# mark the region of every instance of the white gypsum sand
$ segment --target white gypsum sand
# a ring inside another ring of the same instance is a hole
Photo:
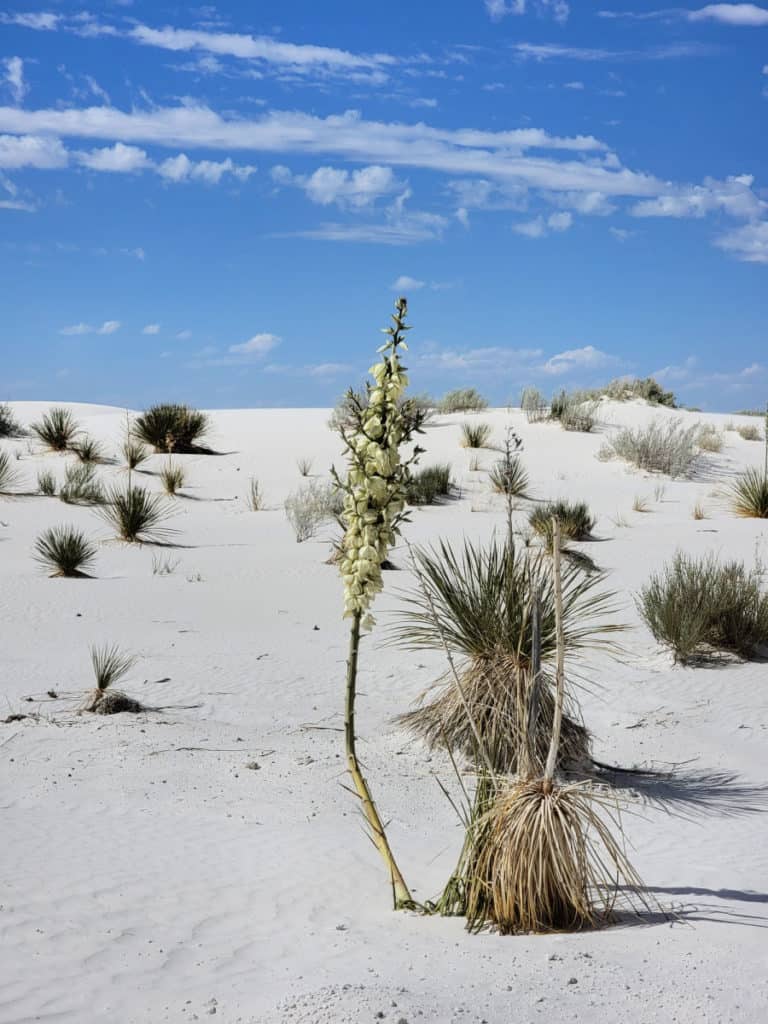
[[[486,537],[505,528],[505,507],[459,442],[463,422],[488,422],[499,445],[509,423],[520,433],[533,498],[584,500],[597,517],[596,542],[576,546],[608,571],[630,631],[620,661],[599,655],[577,665],[586,685],[579,696],[598,760],[624,766],[687,763],[688,781],[651,788],[658,803],[635,800],[625,821],[632,862],[660,904],[678,911],[678,919],[578,934],[505,938],[465,933],[462,921],[393,911],[385,874],[346,785],[343,752],[343,687],[348,632],[337,568],[326,563],[337,528],[330,522],[298,545],[281,506],[303,484],[296,461],[308,457],[321,482],[341,455],[325,409],[212,411],[210,445],[225,455],[174,455],[187,476],[182,495],[170,500],[174,548],[121,544],[93,510],[47,497],[0,498],[0,601],[3,631],[2,716],[34,716],[0,725],[0,809],[3,878],[0,899],[0,1021],[139,1024],[201,1020],[213,1010],[225,1024],[408,1021],[505,1024],[510,1021],[758,1022],[768,1006],[765,929],[768,924],[767,774],[768,674],[760,662],[680,669],[641,624],[632,596],[679,548],[697,556],[712,551],[754,564],[756,549],[768,563],[767,522],[736,519],[714,491],[745,465],[762,466],[763,448],[728,431],[722,452],[705,454],[697,478],[670,482],[656,501],[658,477],[595,458],[611,427],[675,416],[691,422],[750,422],[750,418],[686,413],[605,401],[595,434],[566,433],[555,424],[528,424],[520,411],[438,416],[423,438],[423,465],[450,462],[461,493],[447,503],[415,509],[405,535],[413,543]],[[359,754],[367,766],[394,852],[417,901],[439,894],[457,860],[463,833],[434,776],[455,791],[450,764],[391,723],[446,666],[439,652],[412,654],[381,645],[395,589],[415,585],[401,544],[376,609],[381,628],[363,644],[358,695]],[[159,712],[109,717],[73,713],[93,686],[89,647],[106,643],[139,657],[118,688]],[[50,579],[32,559],[33,542],[43,529],[71,523],[99,542],[92,579]],[[41,454],[34,439],[5,439],[0,450],[20,453],[18,490],[33,492],[38,471],[52,470],[60,486],[69,456]],[[68,405],[87,434],[118,456],[125,420],[124,409]],[[158,494],[166,455],[152,455],[132,480]],[[18,403],[12,407],[26,425],[55,403]],[[249,479],[257,476],[266,509],[248,509]],[[106,485],[126,480],[120,465],[95,469]],[[532,503],[522,501],[514,523],[522,530]],[[498,453],[482,450],[481,463],[491,469]],[[648,514],[631,510],[637,494],[647,502]],[[691,517],[698,502],[708,518]]]

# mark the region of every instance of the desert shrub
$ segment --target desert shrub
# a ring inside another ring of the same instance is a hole
[[[105,454],[102,445],[94,439],[86,436],[72,445],[72,449],[82,463],[96,463],[103,462],[105,458]]]
[[[284,503],[286,516],[293,529],[298,544],[314,536],[318,528],[323,521],[339,516],[343,510],[343,497],[338,487],[333,483],[314,480],[289,496]]]
[[[653,575],[638,597],[638,607],[646,623],[657,640],[671,648],[676,662],[687,663],[715,651],[729,651],[749,658],[762,646],[768,644],[768,594],[762,592],[758,570],[747,570],[741,562],[720,563],[713,554],[698,559],[679,552],[659,573]]]
[[[722,451],[724,441],[722,433],[711,423],[702,423],[699,427],[699,431],[697,443],[701,450],[713,453],[718,453]]]
[[[104,490],[91,463],[68,465],[65,470],[65,479],[59,493],[60,500],[68,504],[94,505],[104,503]]]
[[[529,524],[536,533],[545,538],[551,548],[553,528],[552,519],[555,518],[559,524],[563,540],[585,540],[590,536],[596,520],[585,502],[570,502],[561,499],[538,506],[529,515]]]
[[[639,398],[643,399],[650,403],[675,408],[676,404],[676,398],[673,392],[664,390],[654,378],[650,377],[644,379],[618,378],[614,379],[603,389],[598,390],[612,400],[623,401]]]
[[[128,436],[123,444],[122,449],[122,453],[128,469],[133,470],[146,461],[149,457],[150,453],[148,449],[142,442]]]
[[[40,494],[47,496],[54,496],[56,492],[56,479],[54,474],[50,471],[44,470],[37,473],[37,487]]]
[[[487,408],[489,403],[476,389],[471,387],[451,391],[445,394],[438,404],[438,411],[443,414],[459,412],[478,412]]]
[[[25,432],[24,429],[16,419],[12,409],[7,403],[0,403],[0,438],[10,438],[23,436]]]
[[[646,426],[634,428],[625,427],[619,430],[601,451],[601,457],[617,457],[625,460],[640,469],[665,473],[672,477],[690,476],[694,470],[699,451],[698,446],[699,425],[695,424],[686,427],[678,420],[663,421],[655,420]]]
[[[489,424],[481,423],[463,423],[461,430],[461,438],[460,443],[462,447],[473,449],[485,448],[493,430]]]
[[[313,462],[312,458],[303,457],[297,460],[297,467],[301,476],[308,477],[311,473]]]
[[[113,487],[106,493],[104,506],[98,511],[102,518],[115,529],[119,539],[131,543],[155,543],[167,541],[172,531],[162,525],[170,513],[161,496],[151,494],[141,487],[131,486],[125,488]]]
[[[91,568],[96,554],[96,547],[81,531],[71,526],[49,528],[36,539],[34,546],[34,559],[47,570],[52,577],[77,577],[82,578],[88,575],[87,570]]]
[[[168,453],[177,452],[210,452],[200,444],[210,427],[209,419],[204,413],[182,404],[160,404],[150,408],[136,418],[132,429],[140,440],[154,447],[156,451]]]
[[[550,417],[558,421],[565,430],[579,432],[591,432],[595,427],[597,420],[597,402],[578,393],[570,394],[563,390],[552,398],[550,410]]]
[[[179,463],[174,463],[169,459],[167,464],[163,468],[160,473],[160,479],[166,494],[170,496],[176,495],[177,491],[184,486],[185,480],[185,474],[184,469]]]
[[[44,414],[40,421],[31,425],[31,430],[46,447],[54,451],[65,451],[73,448],[75,440],[80,432],[80,428],[70,411],[61,407],[54,407]]]
[[[510,460],[501,459],[497,461],[488,474],[489,479],[492,489],[498,493],[508,496],[525,497],[528,491],[529,483],[528,474],[520,458],[514,458]]]
[[[764,471],[760,471],[754,468],[750,468],[737,477],[730,487],[729,496],[731,508],[738,516],[753,518],[768,518],[768,474]]]
[[[550,412],[550,406],[542,394],[538,389],[531,387],[527,387],[522,391],[521,400],[521,406],[529,423],[541,422],[549,418]]]
[[[740,425],[736,427],[736,432],[740,435],[742,439],[749,441],[758,441],[762,440],[762,435],[759,428],[755,425],[750,424],[746,425]]]
[[[117,646],[104,646],[99,648],[95,647],[91,648],[91,657],[96,685],[89,695],[83,710],[99,714],[108,715],[123,712],[136,713],[145,710],[141,703],[114,688],[114,684],[124,677],[135,663],[137,657],[123,653]]]
[[[407,502],[412,505],[426,505],[433,504],[439,498],[449,495],[453,486],[451,478],[451,464],[441,464],[424,468],[413,472],[406,488]]]
[[[0,494],[10,494],[18,481],[18,472],[8,452],[4,451],[0,453]]]

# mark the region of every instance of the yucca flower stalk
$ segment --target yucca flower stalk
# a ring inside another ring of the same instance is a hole
[[[384,827],[357,758],[355,743],[355,698],[361,632],[372,629],[374,621],[369,609],[382,588],[382,566],[405,518],[406,491],[410,478],[410,468],[422,451],[417,445],[409,459],[401,460],[400,447],[409,442],[416,429],[409,401],[402,399],[408,380],[399,352],[408,348],[405,343],[407,302],[403,297],[396,299],[393,325],[383,330],[388,340],[379,350],[381,358],[369,371],[375,383],[366,385],[367,395],[363,399],[350,390],[348,397],[351,421],[339,427],[348,463],[347,475],[343,480],[334,468],[331,473],[344,496],[342,519],[345,526],[339,562],[344,588],[344,617],[351,620],[346,682],[345,733],[347,765],[375,844],[385,861],[391,880],[395,909],[412,904],[411,896],[389,846]]]

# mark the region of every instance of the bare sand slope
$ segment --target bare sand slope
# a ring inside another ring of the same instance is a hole
[[[596,657],[578,668],[589,683],[580,697],[599,759],[622,765],[688,763],[689,777],[636,794],[626,824],[636,866],[658,900],[678,916],[586,934],[512,938],[464,933],[462,922],[393,912],[384,875],[344,781],[340,727],[346,639],[337,571],[326,563],[332,527],[297,545],[281,508],[286,495],[302,484],[295,460],[307,456],[323,478],[339,451],[324,410],[231,410],[212,413],[212,444],[222,456],[182,456],[190,486],[172,503],[175,548],[121,545],[92,510],[41,497],[0,498],[1,717],[24,711],[42,716],[0,725],[0,1021],[139,1024],[215,1019],[232,1024],[304,1024],[366,1021],[511,1024],[540,1021],[756,1024],[768,1014],[768,668],[759,663],[676,669],[639,621],[632,594],[677,549],[768,561],[768,527],[732,517],[716,492],[739,467],[762,462],[762,447],[729,431],[723,453],[706,456],[694,481],[662,481],[595,458],[610,425],[675,414],[635,404],[604,404],[597,434],[571,434],[551,425],[528,425],[519,412],[483,413],[499,443],[509,422],[521,433],[535,497],[586,499],[598,516],[597,541],[585,547],[621,595],[621,619],[632,624],[621,660]],[[434,776],[453,786],[448,764],[390,723],[444,668],[438,655],[409,655],[380,643],[398,589],[413,586],[402,548],[376,609],[381,628],[363,645],[359,710],[360,748],[400,862],[418,900],[435,896],[453,868],[462,834]],[[442,506],[415,510],[406,534],[414,542],[487,536],[503,527],[503,508],[458,442],[462,416],[441,417],[426,431],[424,463],[451,461],[461,495]],[[72,714],[91,681],[88,645],[113,641],[141,656],[124,689],[160,711],[107,718]],[[32,543],[42,528],[74,522],[100,542],[94,580],[47,579],[31,558]],[[41,454],[25,440],[5,440],[1,449],[19,453],[20,489],[31,491],[42,467],[62,477],[65,458]],[[71,407],[86,430],[116,452],[125,411],[86,405]],[[255,514],[244,502],[249,476],[258,476],[271,508]],[[139,480],[155,491],[164,457],[154,455]],[[16,415],[28,423],[49,403],[15,403]],[[171,560],[171,575],[153,574],[153,561]],[[117,465],[98,469],[105,480],[125,477]],[[648,513],[631,511],[636,496],[647,499]],[[733,419],[685,413],[685,421]],[[479,460],[488,468],[497,456],[485,450]],[[698,500],[709,518],[691,518]]]

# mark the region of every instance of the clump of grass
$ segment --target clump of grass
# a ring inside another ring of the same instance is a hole
[[[521,397],[521,406],[528,422],[533,423],[542,422],[548,419],[550,414],[550,406],[540,391],[533,387],[527,387],[523,389]]]
[[[553,519],[557,520],[562,538],[582,542],[590,537],[596,521],[585,502],[571,502],[561,499],[537,507],[529,514],[529,524],[534,531],[545,539],[548,547],[552,548]]]
[[[153,555],[152,562],[152,575],[167,576],[172,575],[178,567],[180,563],[179,559],[174,559],[169,556],[163,556]]]
[[[265,507],[265,501],[259,480],[255,477],[250,477],[246,499],[247,507],[252,511],[262,511]]]
[[[597,411],[598,403],[578,393],[570,394],[563,390],[551,400],[550,417],[560,422],[561,426],[568,431],[590,433],[597,424]]]
[[[314,480],[292,494],[284,501],[285,515],[293,529],[298,544],[313,537],[322,522],[340,515],[343,509],[343,498],[337,486],[331,482],[324,483]]]
[[[768,474],[755,468],[748,468],[744,473],[740,474],[730,486],[729,495],[731,507],[736,515],[747,518],[768,518]]]
[[[25,432],[21,424],[17,421],[12,409],[7,403],[0,403],[0,438],[12,438],[24,436]]]
[[[123,712],[136,713],[145,709],[141,704],[121,691],[113,689],[114,684],[124,678],[136,662],[136,657],[122,652],[116,645],[91,648],[91,658],[96,684],[86,700],[84,711],[107,715]]]
[[[651,510],[647,499],[637,494],[633,500],[632,510],[638,513],[646,514]]]
[[[686,664],[717,651],[732,652],[746,658],[753,656],[758,648],[768,643],[768,594],[761,591],[760,576],[756,569],[748,570],[738,561],[722,563],[712,554],[699,559],[679,552],[659,573],[653,574],[638,596],[638,607],[646,623],[657,640],[671,648],[676,662]]]
[[[439,402],[438,411],[443,414],[459,412],[478,412],[487,408],[489,403],[476,389],[472,387],[448,391]]]
[[[105,454],[102,445],[96,440],[86,436],[72,445],[72,449],[82,463],[87,464],[93,464],[105,461]]]
[[[692,516],[694,520],[702,520],[707,518],[707,514],[701,502],[696,502],[692,511]]]
[[[70,410],[60,407],[54,407],[44,414],[40,421],[31,425],[31,430],[49,450],[61,452],[73,449],[75,441],[81,431]]]
[[[122,454],[125,460],[126,465],[129,470],[134,470],[148,459],[150,455],[148,448],[141,442],[129,435],[124,442],[122,448]]]
[[[304,457],[297,460],[297,467],[301,476],[306,477],[310,476],[313,465],[313,459]]]
[[[68,504],[95,505],[103,503],[105,499],[103,487],[96,475],[93,465],[85,463],[66,466],[64,482],[59,493],[60,500]]]
[[[713,453],[717,453],[721,452],[724,444],[723,434],[712,423],[704,423],[700,425],[697,443],[699,448],[703,451]]]
[[[462,423],[460,446],[471,449],[478,449],[487,447],[488,442],[491,436],[492,430],[490,424],[480,423],[475,424],[469,423]]]
[[[72,526],[52,527],[44,532],[36,539],[34,546],[34,559],[48,571],[50,577],[87,578],[96,556],[96,546],[79,530]]]
[[[606,386],[585,392],[588,396],[597,398],[603,396],[616,401],[627,401],[640,398],[654,405],[660,405],[672,408],[677,406],[676,397],[673,392],[664,390],[658,382],[652,377],[641,379],[624,377],[611,380]]]
[[[169,511],[161,496],[151,494],[140,486],[129,486],[124,488],[112,487],[105,496],[105,505],[98,511],[102,518],[115,529],[118,538],[128,543],[165,543],[173,531],[162,525],[169,516]]]
[[[480,472],[482,469],[482,467],[479,455],[475,454],[471,456],[469,463],[469,472]]]
[[[429,505],[435,503],[438,499],[449,495],[453,486],[451,478],[451,464],[440,464],[421,469],[413,472],[406,486],[406,501],[412,505]]]
[[[136,418],[133,429],[138,439],[154,447],[156,451],[165,453],[184,452],[210,453],[210,450],[201,444],[210,428],[209,419],[204,413],[182,404],[159,404],[148,409]]]
[[[752,424],[740,425],[736,427],[736,431],[745,441],[759,441],[763,439],[759,427]]]
[[[622,458],[639,469],[664,473],[674,478],[691,476],[695,468],[699,452],[698,443],[699,426],[695,424],[687,427],[678,420],[663,421],[655,420],[645,427],[623,428],[602,448],[600,454],[602,458]]]
[[[56,476],[50,471],[44,470],[37,473],[37,488],[39,493],[45,496],[55,496],[56,490]]]
[[[175,496],[185,483],[185,472],[182,465],[169,459],[167,464],[163,468],[160,473],[160,477],[165,493],[169,496]]]
[[[19,476],[18,472],[12,461],[8,452],[4,451],[0,453],[0,494],[6,495],[11,494],[18,482]]]

